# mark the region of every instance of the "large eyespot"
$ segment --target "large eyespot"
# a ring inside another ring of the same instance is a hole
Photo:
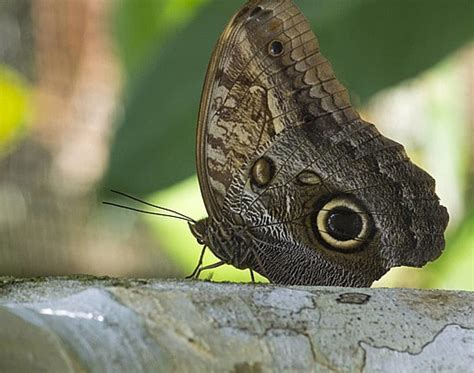
[[[367,243],[371,236],[373,231],[373,222],[371,217],[362,204],[358,201],[348,196],[337,196],[323,204],[313,219],[312,225],[316,231],[316,235],[320,237],[326,247],[337,251],[346,252],[351,252],[359,250]]]

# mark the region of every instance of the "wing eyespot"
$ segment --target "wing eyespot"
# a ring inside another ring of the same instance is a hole
[[[251,179],[254,184],[259,187],[264,187],[268,185],[271,181],[273,177],[275,172],[275,168],[273,163],[269,158],[262,157],[257,160],[252,167],[251,172]]]
[[[322,183],[322,181],[321,177],[314,172],[309,170],[305,170],[307,171],[302,171],[297,177],[298,182],[304,185],[312,186],[317,185]]]
[[[373,220],[361,202],[349,196],[339,195],[322,204],[312,217],[311,227],[319,241],[328,249],[345,253],[350,253],[362,250],[373,236],[374,230]]]
[[[278,40],[273,40],[275,41],[270,42],[268,46],[268,51],[271,56],[275,57],[279,56],[283,54],[284,48],[282,42]]]

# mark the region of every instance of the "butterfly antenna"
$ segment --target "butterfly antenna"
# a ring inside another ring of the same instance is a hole
[[[195,223],[195,221],[194,220],[179,216],[171,215],[144,210],[135,208],[129,206],[121,205],[116,203],[105,201],[101,202],[105,205],[107,205],[117,207],[128,210],[134,211],[151,215],[167,217],[173,218],[186,221],[188,222]]]
[[[111,192],[130,199],[141,203],[157,209],[169,212],[178,216],[173,216],[176,217],[180,216],[182,220],[186,220],[193,223],[196,223],[196,221],[188,216],[185,215],[174,210],[157,205],[151,203],[140,199],[134,196],[130,195],[126,193],[115,190],[110,190]],[[128,207],[120,205],[109,203],[103,203],[106,204],[124,208]],[[172,215],[153,213],[155,215],[172,217]],[[141,210],[132,208],[128,208],[136,211],[145,212],[147,210]],[[150,214],[152,212],[146,212]]]

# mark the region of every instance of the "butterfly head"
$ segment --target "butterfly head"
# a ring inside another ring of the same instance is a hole
[[[207,238],[208,236],[208,225],[209,219],[205,218],[195,222],[188,222],[188,226],[189,226],[191,232],[196,239],[199,244],[208,245],[209,243]]]

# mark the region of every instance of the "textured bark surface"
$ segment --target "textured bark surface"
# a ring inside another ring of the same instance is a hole
[[[473,293],[403,289],[361,289],[318,287],[278,287],[270,285],[229,284],[189,281],[127,280],[76,277],[21,280],[0,277],[0,371],[91,371],[96,372],[139,371],[212,371],[259,372],[288,370],[353,372],[445,371],[468,372],[474,365],[474,342]]]

